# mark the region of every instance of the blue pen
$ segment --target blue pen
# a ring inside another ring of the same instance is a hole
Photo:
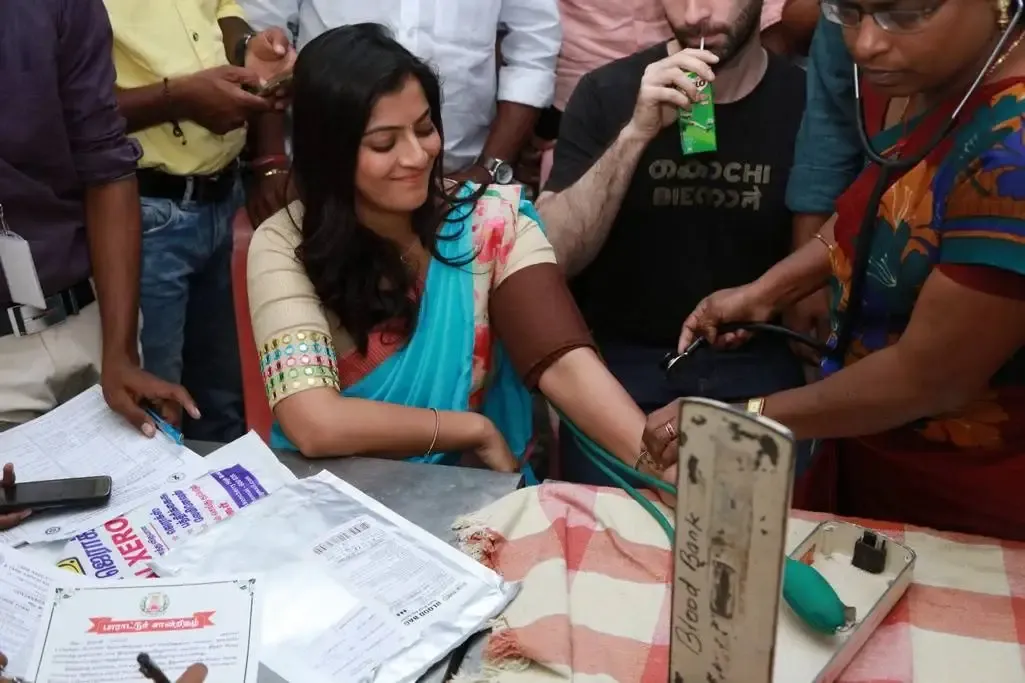
[[[165,435],[175,443],[179,445],[183,444],[184,438],[182,433],[172,425],[162,418],[155,410],[144,407],[143,409],[146,413],[154,422],[157,428]]]

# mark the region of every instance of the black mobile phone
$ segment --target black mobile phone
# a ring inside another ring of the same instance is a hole
[[[107,503],[111,495],[112,482],[110,476],[93,476],[95,477],[73,478],[18,483],[10,487],[0,487],[0,515],[29,509],[35,511],[62,508],[98,507]]]

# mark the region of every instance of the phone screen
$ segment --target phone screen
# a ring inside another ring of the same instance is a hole
[[[0,488],[0,509],[36,509],[66,505],[82,505],[92,503],[99,504],[108,499],[111,491],[111,479],[105,476],[76,478],[20,483],[8,488]]]

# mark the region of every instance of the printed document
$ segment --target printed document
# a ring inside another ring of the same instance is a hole
[[[468,582],[452,574],[444,564],[405,539],[373,516],[364,513],[340,528],[336,528],[314,545],[313,553],[327,563],[333,576],[352,593],[367,597],[384,606],[402,627],[420,630],[444,615],[456,596],[468,586]]]
[[[147,578],[155,576],[148,563],[165,555],[185,538],[204,532],[211,526],[227,519],[286,484],[295,481],[295,477],[277,458],[256,433],[251,432],[207,457],[205,464],[214,467],[213,471],[191,482],[167,487],[134,510],[108,520],[95,528],[81,533],[67,543],[57,561],[59,568],[100,579]]]
[[[368,683],[374,680],[382,662],[388,661],[412,641],[409,635],[400,633],[396,624],[383,610],[359,600],[336,582],[319,562],[300,561],[265,575],[265,611],[275,617],[264,621],[262,662],[285,679],[305,683]],[[302,591],[295,590],[296,585],[304,586]]]
[[[191,664],[201,662],[209,668],[208,680],[255,683],[259,667],[258,643],[260,622],[259,579],[247,577],[222,579],[124,581],[87,583],[53,589],[53,601],[44,615],[28,678],[36,683],[136,683],[140,678],[136,657],[143,652],[173,681]]]
[[[44,612],[52,603],[53,589],[57,586],[58,571],[16,549],[0,544],[0,649],[9,659],[7,673],[15,677],[23,677],[27,675],[34,647]]]
[[[362,682],[393,683],[413,681],[500,613],[515,596],[515,586],[328,472],[286,485],[232,520],[185,540],[170,553],[151,563],[159,576],[198,577],[215,572],[260,572],[275,616],[263,628],[263,662],[284,679],[306,683]]]
[[[192,481],[207,472],[202,458],[186,448],[176,444],[160,433],[148,439],[107,406],[100,387],[96,386],[54,410],[28,423],[0,433],[0,453],[3,461],[14,463],[18,482],[104,475],[111,476],[113,484],[110,502],[106,507],[79,511],[37,514],[11,530],[0,532],[0,542],[11,545],[68,539],[134,508],[170,484]]]

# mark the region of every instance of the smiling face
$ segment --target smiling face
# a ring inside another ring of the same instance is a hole
[[[939,92],[966,87],[982,67],[997,39],[997,17],[995,0],[832,0],[832,4],[850,16],[862,11],[860,23],[855,26],[844,26],[844,39],[854,60],[859,66],[866,81],[882,93],[893,98],[921,93]],[[882,13],[878,21],[868,13],[874,11]]]
[[[427,201],[431,170],[441,151],[442,143],[440,135],[432,119],[432,112],[420,83],[414,76],[409,76],[398,91],[381,96],[373,107],[358,151],[355,181],[357,200],[362,210],[372,212],[403,213],[414,211]]]
[[[705,47],[720,58],[719,67],[723,66],[757,35],[763,2],[759,0],[662,0],[667,19],[679,43],[686,48],[698,48],[701,38],[705,37]]]

